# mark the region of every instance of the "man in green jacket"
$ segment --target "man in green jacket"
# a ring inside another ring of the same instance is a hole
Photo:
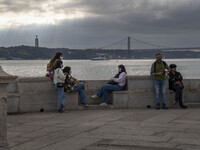
[[[162,60],[162,55],[158,53],[157,55],[156,53],[156,61],[152,64],[151,68],[151,72],[150,73],[154,80],[154,84],[156,95],[156,109],[160,109],[160,92],[161,90],[162,100],[162,108],[164,109],[168,109],[166,105],[166,99],[165,90],[166,86],[165,75],[169,72],[169,68],[166,62]]]

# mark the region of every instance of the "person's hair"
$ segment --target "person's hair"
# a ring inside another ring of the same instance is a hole
[[[68,75],[71,69],[71,67],[67,66],[65,68],[64,66],[63,73],[68,73]]]
[[[52,58],[50,62],[52,63],[57,59],[61,60],[60,59],[60,56],[64,55],[60,52],[56,52],[54,56]]]
[[[127,74],[124,64],[123,66],[122,64],[117,67],[121,68],[121,72],[120,72],[114,76],[116,77],[114,78],[119,78],[119,75],[123,72],[125,72]]]
[[[176,68],[177,67],[176,64],[170,64],[169,68],[170,66],[171,70],[172,68]]]
[[[56,65],[55,69],[60,68],[61,68],[61,64],[64,63],[60,60],[59,59],[56,63]]]
[[[122,64],[117,67],[121,68],[121,72],[123,72],[127,73],[124,65],[122,65]]]
[[[159,55],[163,56],[161,55],[163,54],[158,53],[157,52],[156,57]]]

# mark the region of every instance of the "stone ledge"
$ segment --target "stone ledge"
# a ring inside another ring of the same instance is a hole
[[[36,82],[41,81],[48,81],[46,82],[53,81],[48,77],[19,77],[17,80],[20,82],[33,82],[38,81]]]

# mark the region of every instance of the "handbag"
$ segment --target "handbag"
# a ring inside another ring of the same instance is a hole
[[[57,83],[57,87],[60,88],[64,87],[64,83]]]

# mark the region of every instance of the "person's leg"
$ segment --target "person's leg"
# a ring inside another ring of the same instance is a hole
[[[62,89],[63,88],[58,88],[56,84],[55,87],[58,92],[58,98],[57,105],[57,109],[60,110],[62,101],[63,100]],[[64,93],[64,92],[63,91],[63,93]]]
[[[160,94],[159,96],[160,90],[160,85],[158,80],[154,80],[154,86],[156,94],[156,104],[159,105],[160,105]]]
[[[103,94],[105,90],[106,87],[110,85],[111,84],[105,84],[105,86],[104,84],[98,92],[97,95],[99,97],[103,96]]]
[[[72,92],[79,92],[80,99],[82,104],[86,104],[85,92],[84,87],[84,83],[82,82],[80,82],[77,87],[72,90]]]
[[[108,99],[108,93],[114,91],[118,91],[122,90],[122,87],[118,85],[107,84],[104,86],[104,90],[102,100],[103,103],[107,103]]]
[[[84,89],[84,83],[83,82],[79,82],[79,84],[71,91],[74,92],[78,92],[82,89]]]
[[[61,89],[62,101],[61,102],[63,108],[65,103],[65,99],[66,97],[64,95],[64,87],[61,87],[63,88],[59,88]]]
[[[161,87],[162,97],[162,104],[165,105],[166,105],[166,95],[165,91],[166,87],[166,82],[167,81],[163,80],[159,83],[161,83]]]
[[[175,92],[175,101],[178,102],[178,100],[180,105],[180,102],[181,88],[178,86],[172,86],[172,87]]]

